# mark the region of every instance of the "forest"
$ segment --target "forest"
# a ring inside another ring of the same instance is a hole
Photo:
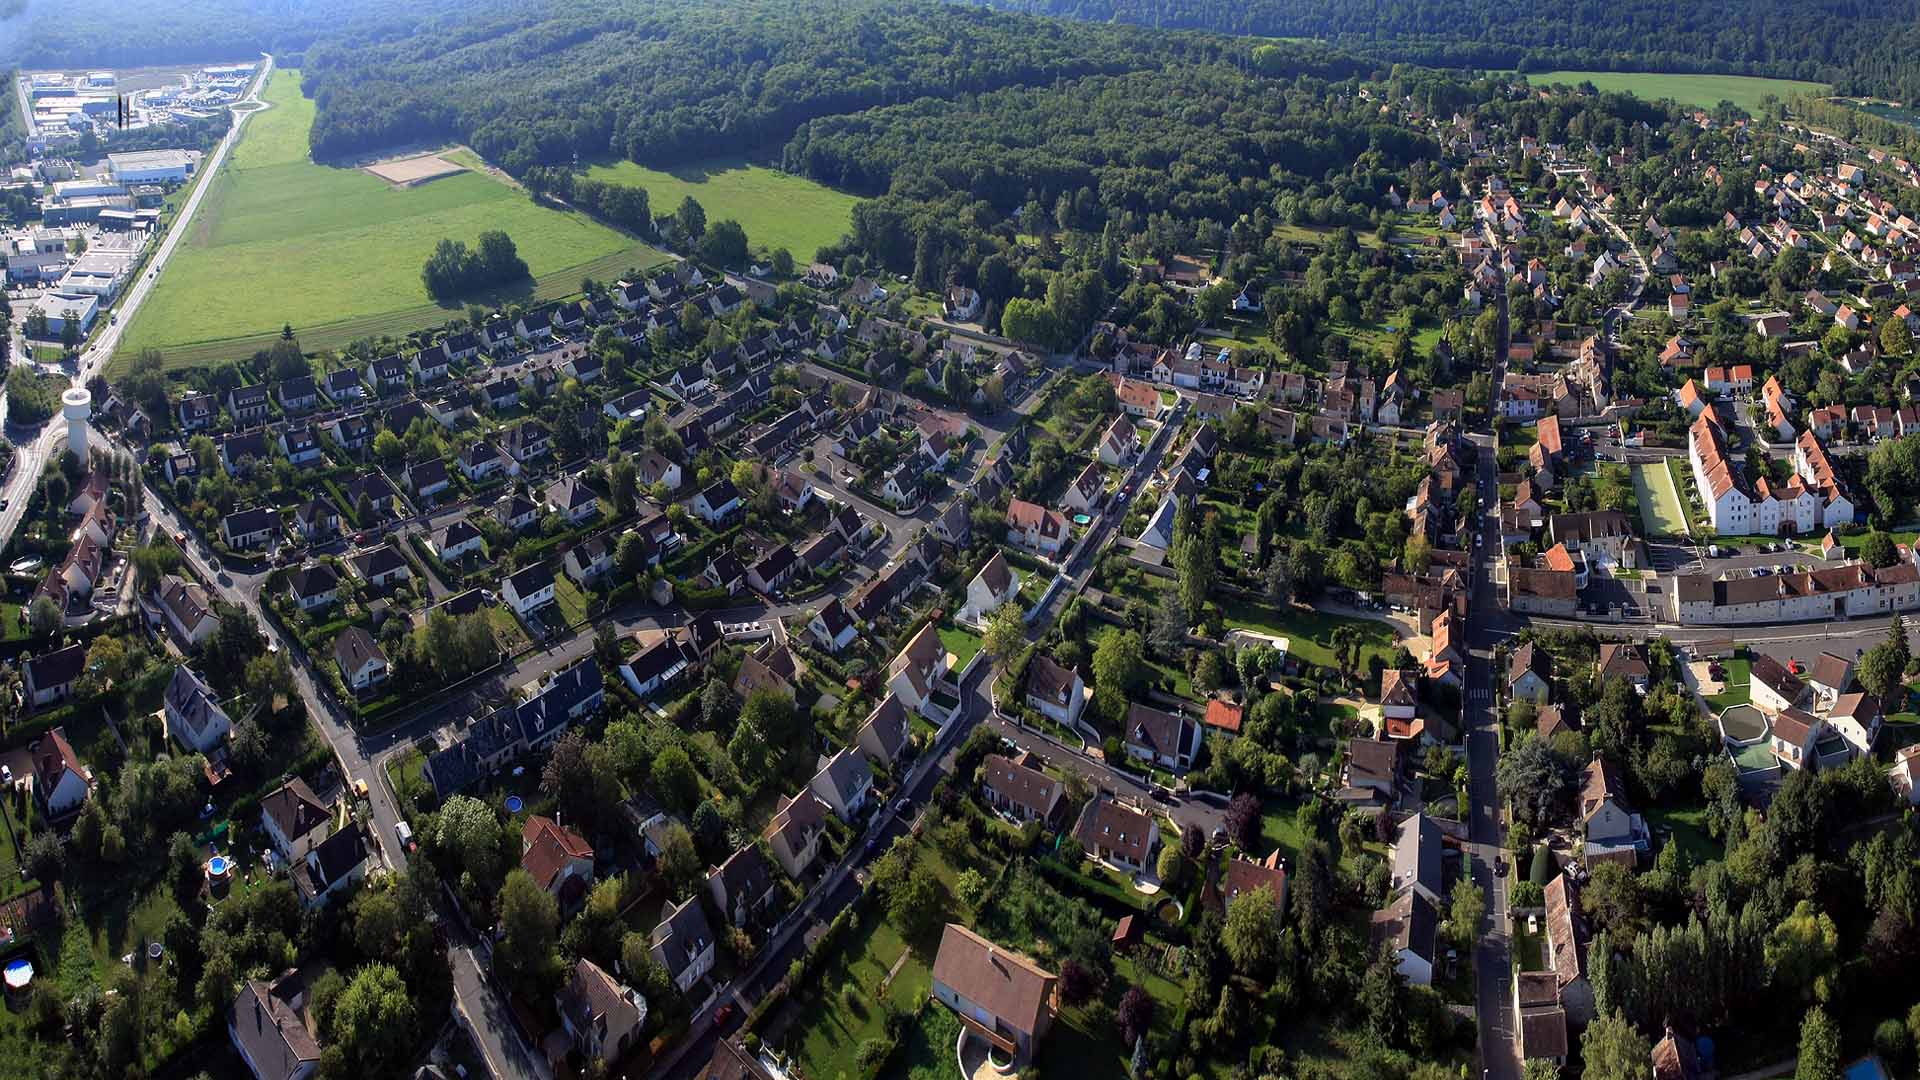
[[[1308,0],[972,0],[994,9],[1172,29],[1196,29],[1255,36],[1315,38],[1363,56],[1435,66],[1546,71],[1561,69],[1760,74],[1833,83],[1841,92],[1878,94],[1909,100],[1920,95],[1920,75],[1909,62],[1920,30],[1920,0],[1864,5],[1848,0],[1747,0],[1713,4],[1675,4],[1658,0],[1584,0],[1527,7],[1484,0],[1441,0],[1437,3],[1390,0],[1361,4]]]

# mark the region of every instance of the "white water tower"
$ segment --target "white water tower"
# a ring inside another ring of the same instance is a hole
[[[68,449],[83,463],[88,461],[88,426],[91,410],[91,395],[87,388],[76,386],[68,389],[62,395],[63,412],[68,424]]]

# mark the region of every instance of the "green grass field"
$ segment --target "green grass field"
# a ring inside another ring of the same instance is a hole
[[[487,228],[507,231],[536,278],[489,301],[548,299],[576,291],[583,276],[606,278],[662,261],[661,253],[585,216],[534,205],[525,195],[481,172],[464,173],[401,189],[360,170],[317,165],[307,157],[307,137],[316,106],[301,95],[298,71],[276,70],[265,95],[274,107],[251,119],[227,164],[208,181],[212,186],[153,294],[130,326],[120,357],[146,346],[160,347],[173,367],[211,363],[260,349],[285,322],[294,325],[308,349],[334,347],[363,336],[396,335],[441,323],[457,312],[431,302],[420,279],[421,265],[442,237],[472,242]]]
[[[655,215],[670,213],[690,194],[701,205],[709,222],[732,218],[744,226],[751,247],[786,248],[802,265],[811,259],[819,248],[836,242],[851,228],[851,214],[856,198],[796,175],[749,164],[738,158],[717,158],[660,171],[627,161],[599,164],[588,169],[589,178],[646,188]]]
[[[1644,526],[1648,535],[1678,537],[1687,535],[1685,511],[1671,474],[1663,465],[1638,464],[1632,467],[1633,483]]]
[[[1602,91],[1625,92],[1651,100],[1670,98],[1683,105],[1712,108],[1725,99],[1750,112],[1757,112],[1762,97],[1770,93],[1783,100],[1796,93],[1826,94],[1831,89],[1824,84],[1803,81],[1746,76],[1582,71],[1555,71],[1527,75],[1529,83],[1538,86],[1560,83],[1574,85],[1588,81]]]

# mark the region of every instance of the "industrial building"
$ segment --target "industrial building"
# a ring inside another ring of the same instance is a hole
[[[36,299],[33,304],[34,309],[44,313],[47,320],[47,334],[56,340],[63,334],[69,317],[75,321],[83,334],[90,331],[99,314],[99,302],[96,296],[72,296],[49,292]]]
[[[141,183],[177,183],[191,177],[195,166],[194,156],[184,149],[164,149],[123,153],[111,153],[107,155],[111,174],[122,185]]]

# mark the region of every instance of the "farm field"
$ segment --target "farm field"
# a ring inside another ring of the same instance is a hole
[[[1584,71],[1555,71],[1543,73],[1526,73],[1530,83],[1537,85],[1590,82],[1600,90],[1630,93],[1649,100],[1670,98],[1682,104],[1711,109],[1724,99],[1750,112],[1757,111],[1762,97],[1770,93],[1784,101],[1790,95],[1800,93],[1825,94],[1830,89],[1824,84],[1794,80],[1728,75]]]
[[[1647,535],[1680,537],[1687,535],[1685,512],[1670,471],[1662,465],[1639,464],[1632,467],[1634,487]]]
[[[487,228],[507,231],[536,280],[484,299],[500,303],[552,298],[577,291],[582,277],[609,278],[662,261],[663,254],[587,217],[535,205],[517,190],[481,172],[464,172],[403,189],[361,170],[320,166],[307,158],[307,134],[315,114],[314,103],[302,96],[299,71],[279,69],[264,94],[274,107],[251,120],[225,167],[207,181],[214,185],[154,292],[135,317],[117,359],[123,361],[144,346],[160,347],[170,368],[208,364],[264,348],[283,324],[293,324],[307,349],[336,347],[363,336],[399,335],[443,322],[455,312],[431,302],[420,279],[420,267],[440,238],[472,242]]]
[[[702,205],[709,223],[730,217],[744,226],[750,247],[785,248],[804,266],[821,247],[837,242],[851,227],[851,214],[856,198],[796,175],[749,164],[738,158],[717,158],[676,167],[671,172],[651,169],[629,161],[596,164],[587,171],[591,179],[646,188],[654,215],[670,214],[689,194]]]

